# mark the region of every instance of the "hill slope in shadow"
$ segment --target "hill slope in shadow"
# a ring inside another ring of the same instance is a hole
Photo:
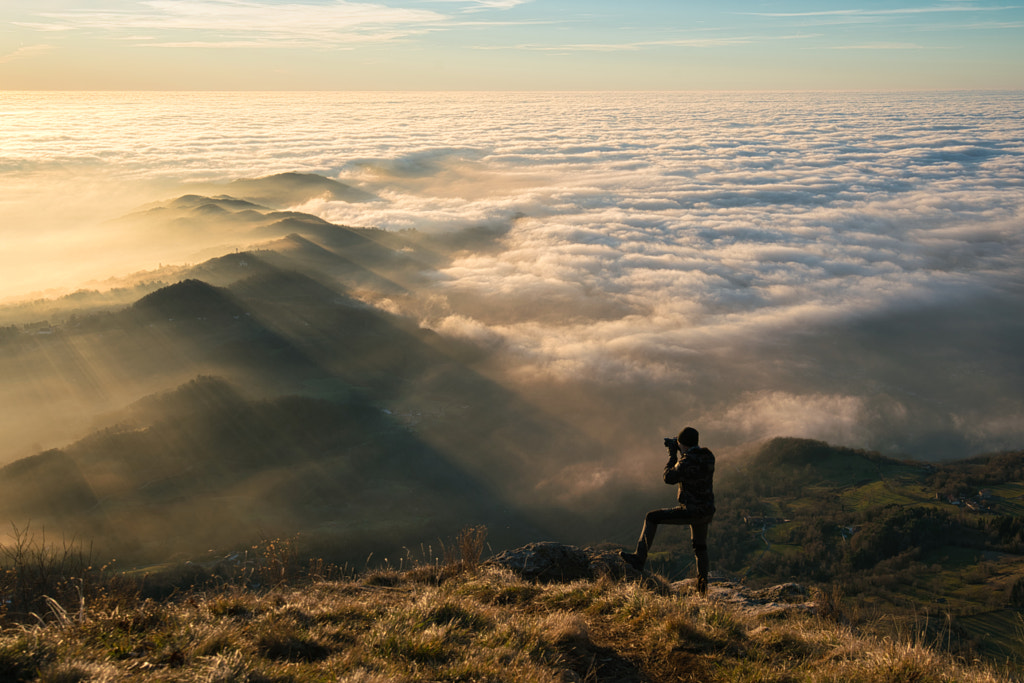
[[[198,265],[164,273],[177,279],[172,285],[150,280],[130,306],[70,315],[43,336],[17,330],[2,342],[12,404],[49,411],[50,423],[59,421],[53,395],[64,393],[69,445],[14,463],[0,473],[0,514],[18,524],[34,520],[53,530],[96,537],[98,545],[146,562],[212,547],[244,544],[261,535],[299,533],[316,536],[349,559],[452,533],[462,526],[487,523],[497,544],[546,535],[544,521],[559,519],[558,532],[568,539],[588,526],[587,515],[564,509],[535,488],[537,481],[564,466],[553,453],[599,453],[603,448],[472,368],[480,350],[420,328],[414,321],[372,306],[375,297],[415,297],[416,283],[446,252],[421,236],[410,238],[332,225],[297,213],[284,215],[240,199],[187,196],[147,212],[156,230],[188,224],[193,231],[215,225],[266,239],[258,248],[217,256]],[[65,501],[55,508],[45,502],[48,489]]]

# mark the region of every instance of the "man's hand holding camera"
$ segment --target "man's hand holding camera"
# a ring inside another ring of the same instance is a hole
[[[664,437],[664,444],[669,451],[669,461],[666,467],[674,467],[677,461],[678,455],[680,450],[678,442],[675,437]]]

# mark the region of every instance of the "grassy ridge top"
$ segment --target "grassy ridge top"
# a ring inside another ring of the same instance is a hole
[[[504,568],[460,563],[377,572],[340,580],[313,579],[257,591],[233,585],[212,591],[183,593],[162,601],[144,600],[129,592],[113,591],[68,613],[55,607],[50,624],[8,630],[0,634],[0,678],[6,681],[336,681],[370,683],[389,681],[662,681],[852,682],[951,681],[974,683],[1016,680],[1008,673],[969,663],[931,647],[912,631],[895,638],[873,637],[864,626],[855,628],[829,609],[750,611],[731,599],[728,588],[719,587],[703,599],[684,584],[671,585],[657,577],[636,581],[607,578],[548,584],[526,581]],[[819,605],[828,605],[828,596],[819,595]]]

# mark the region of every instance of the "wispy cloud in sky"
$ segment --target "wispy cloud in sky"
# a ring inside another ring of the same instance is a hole
[[[793,17],[850,16],[854,17],[869,16],[913,15],[918,14],[951,13],[1003,11],[1022,9],[1023,5],[980,6],[969,4],[951,4],[922,7],[912,7],[881,9],[850,9],[792,12],[735,12],[739,14],[767,17]]]
[[[476,49],[505,50],[527,50],[551,52],[570,52],[575,51],[590,52],[608,52],[635,51],[661,47],[687,47],[704,48],[723,47],[747,44],[763,39],[749,36],[722,36],[667,40],[649,40],[621,43],[561,44],[555,45],[535,44],[522,44],[511,46],[497,46],[477,45]]]
[[[19,60],[26,59],[49,52],[53,49],[51,45],[33,45],[20,47],[12,52],[5,54],[0,54],[0,64],[14,62]]]
[[[926,49],[926,47],[913,43],[898,42],[900,43],[875,43],[859,45],[840,45],[828,46],[827,49],[840,50],[915,50]]]
[[[154,43],[166,46],[254,46],[283,47],[301,45],[333,46],[355,40],[390,40],[420,32],[445,20],[445,16],[429,10],[391,7],[375,4],[334,0],[325,4],[305,3],[272,4],[239,0],[146,0],[133,11],[116,11],[81,9],[40,13],[49,23],[32,24],[39,30],[78,30],[116,32],[159,31],[161,35],[188,34],[195,37],[188,40],[159,40]],[[217,40],[199,39],[206,35],[217,35]]]
[[[532,0],[436,0],[434,1],[457,3],[462,5],[466,5],[469,10],[480,9],[509,9],[534,1]]]

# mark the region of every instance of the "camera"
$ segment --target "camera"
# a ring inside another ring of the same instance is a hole
[[[671,450],[678,449],[678,445],[676,437],[664,437],[664,445]]]

